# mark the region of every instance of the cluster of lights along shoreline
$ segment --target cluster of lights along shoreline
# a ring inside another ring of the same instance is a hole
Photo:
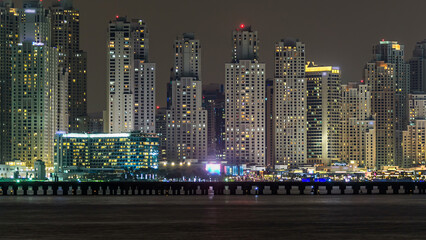
[[[156,75],[157,65],[150,60],[150,33],[146,22],[141,19],[129,19],[118,15],[109,22],[107,32],[107,108],[100,117],[87,115],[87,55],[79,46],[79,11],[74,8],[71,0],[57,1],[47,8],[39,0],[23,0],[23,8],[15,8],[12,1],[4,0],[0,2],[0,64],[5,67],[0,68],[0,164],[17,164],[31,168],[36,164],[44,163],[48,172],[65,173],[83,169],[155,169],[168,163],[186,165],[215,162],[233,166],[244,166],[254,170],[296,168],[309,165],[329,166],[338,163],[354,164],[365,169],[380,169],[386,166],[397,166],[401,168],[413,168],[426,164],[426,73],[426,41],[417,42],[411,59],[405,61],[405,46],[395,41],[380,40],[374,47],[371,60],[365,64],[363,81],[342,84],[340,67],[323,65],[310,61],[303,42],[297,39],[287,38],[274,42],[274,51],[266,55],[274,58],[274,66],[267,66],[259,57],[259,34],[250,25],[241,24],[232,31],[229,62],[224,63],[225,75],[221,84],[203,84],[202,67],[202,44],[194,33],[184,33],[175,39],[170,57],[174,58],[169,84],[159,87]],[[167,107],[156,106],[156,91],[167,88]],[[266,68],[274,71],[273,79],[266,79]]]

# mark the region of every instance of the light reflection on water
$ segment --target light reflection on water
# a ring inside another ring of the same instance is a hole
[[[243,238],[250,239],[259,238],[276,239],[284,236],[288,239],[303,239],[323,237],[329,239],[341,239],[345,238],[362,239],[415,239],[426,234],[425,226],[426,222],[426,196],[414,195],[328,196],[207,196],[57,196],[0,197],[0,227],[9,231],[1,231],[1,239],[26,239],[30,238],[57,239],[80,239],[95,238],[120,239],[124,236],[128,239],[216,239],[220,238],[237,239]]]

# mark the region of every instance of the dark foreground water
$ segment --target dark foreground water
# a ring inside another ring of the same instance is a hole
[[[0,197],[0,239],[426,239],[426,196],[417,195],[369,196],[358,196],[202,196],[99,196],[39,197]]]

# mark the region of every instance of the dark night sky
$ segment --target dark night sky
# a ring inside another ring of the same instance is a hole
[[[273,46],[274,42],[286,37],[298,38],[305,43],[307,60],[312,60],[319,64],[326,64],[340,66],[342,70],[342,82],[357,81],[361,79],[364,64],[371,59],[371,49],[380,39],[397,40],[406,46],[406,57],[410,58],[415,43],[426,38],[426,0],[420,0],[359,0],[353,1],[329,0],[181,0],[75,0],[75,6],[81,12],[81,48],[88,52],[88,96],[89,112],[99,112],[105,108],[106,96],[106,33],[108,21],[117,15],[143,19],[147,22],[150,33],[150,61],[157,63],[157,105],[165,106],[166,84],[169,79],[169,70],[172,66],[173,56],[172,44],[177,35],[186,32],[195,32],[203,47],[202,65],[203,71],[202,76],[204,83],[224,83],[224,63],[231,60],[231,31],[241,23],[252,26],[253,30],[258,30],[260,39],[260,60],[267,63],[267,77],[273,77]]]

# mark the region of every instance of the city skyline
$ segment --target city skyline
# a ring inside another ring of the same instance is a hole
[[[133,239],[309,239],[313,237],[332,239],[416,239],[426,234],[425,230],[416,226],[424,219],[426,203],[426,30],[423,26],[426,0],[363,0],[353,1],[331,0],[231,0],[202,1],[186,0],[0,0],[0,190],[2,239],[120,238]]]
[[[260,41],[260,60],[266,63],[266,78],[272,78],[274,73],[272,66],[274,61],[273,53],[274,43],[284,38],[290,37],[297,38],[304,42],[308,53],[305,60],[341,67],[342,73],[342,84],[361,80],[365,63],[371,60],[372,46],[382,39],[397,41],[405,45],[406,61],[411,57],[416,43],[426,38],[421,30],[411,31],[410,25],[421,20],[421,11],[426,5],[424,1],[414,1],[402,8],[398,1],[376,2],[363,1],[355,3],[343,4],[339,1],[320,2],[316,1],[300,2],[268,2],[258,8],[254,7],[256,1],[242,1],[206,3],[192,3],[188,6],[189,1],[172,7],[166,2],[155,2],[144,6],[142,1],[125,0],[120,2],[109,0],[104,1],[96,0],[90,1],[74,0],[74,7],[80,11],[81,25],[81,49],[88,52],[88,112],[93,113],[106,109],[106,39],[108,22],[114,19],[116,15],[142,19],[147,23],[150,33],[150,61],[157,63],[157,105],[166,106],[165,88],[169,78],[169,70],[173,66],[172,45],[177,35],[187,32],[194,32],[204,45],[203,61],[205,66],[203,70],[203,82],[207,84],[214,83],[225,83],[223,65],[231,56],[229,49],[233,45],[228,36],[242,23],[252,26],[259,31]],[[395,18],[389,15],[397,11],[401,17]],[[386,19],[386,24],[377,21],[376,19]],[[293,11],[284,9],[300,9],[304,11]],[[48,4],[53,1],[44,0]],[[223,9],[223,5],[229,6]],[[299,20],[298,15],[303,16]]]

